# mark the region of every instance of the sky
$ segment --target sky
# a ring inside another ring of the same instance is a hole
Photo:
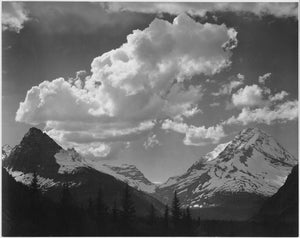
[[[106,3],[58,2],[2,2],[2,144],[17,145],[30,127],[40,128],[65,148],[74,148],[92,163],[123,164],[134,164],[152,182],[162,182],[187,170],[192,164],[219,144],[230,141],[241,130],[248,127],[258,127],[271,135],[291,153],[298,158],[298,3],[170,3],[140,3],[110,2]]]

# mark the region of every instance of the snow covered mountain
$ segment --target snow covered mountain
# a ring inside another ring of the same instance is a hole
[[[155,190],[157,186],[148,180],[143,174],[140,170],[138,170],[136,166],[132,165],[124,164],[120,166],[116,166],[108,165],[102,165],[107,168],[102,172],[105,172],[124,182],[128,183],[131,186],[137,189],[148,193],[152,193],[156,191]]]
[[[272,196],[284,183],[293,166],[297,164],[297,160],[269,135],[257,128],[249,128],[242,131],[231,141],[227,143],[218,145],[214,150],[196,162],[182,175],[170,178],[167,182],[159,186],[155,194],[165,202],[170,202],[173,197],[175,189],[183,205],[197,208],[203,208],[223,206],[229,199],[231,202],[231,206],[239,206],[238,200],[241,196],[245,198],[245,202],[249,201],[249,195],[253,198],[266,197]]]
[[[122,173],[115,168],[110,168],[106,166],[102,166],[106,172],[96,169],[73,149],[65,150],[52,139],[47,134],[36,128],[31,128],[25,135],[19,145],[15,146],[7,157],[4,158],[2,164],[6,171],[17,181],[27,185],[31,184],[34,172],[36,171],[39,188],[50,197],[56,200],[61,198],[62,185],[67,183],[76,201],[84,203],[91,199],[95,198],[100,187],[104,192],[104,199],[110,207],[115,200],[119,206],[121,204],[122,194],[126,184],[122,181],[126,176],[121,177]],[[164,207],[158,200],[130,186],[133,199],[136,205],[137,213],[146,214],[151,203],[159,210]],[[131,177],[142,179],[142,174],[136,169],[133,175],[134,168],[128,165],[126,170],[124,166],[123,173],[127,170]],[[115,177],[109,174],[119,175]],[[130,167],[131,172],[128,171]]]
[[[91,168],[103,173],[110,175],[123,182],[127,183],[138,190],[149,193],[153,193],[157,187],[149,181],[134,165],[129,165],[125,164],[120,166],[115,166],[102,164],[101,165],[86,161],[75,149],[70,149],[64,150],[46,134],[35,128],[31,128],[25,135],[21,143],[12,149],[9,145],[2,148],[2,157],[4,161],[4,166],[9,173],[18,181],[28,185],[32,182],[33,171],[38,171],[38,182],[42,189],[46,190],[53,186],[60,186],[60,182],[55,180],[58,174],[62,175],[67,174],[75,174],[84,168]],[[10,159],[6,158],[11,154]],[[47,169],[43,168],[47,165]]]

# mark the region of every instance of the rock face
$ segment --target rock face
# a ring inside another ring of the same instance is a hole
[[[298,226],[298,206],[299,202],[298,193],[298,177],[299,179],[298,170],[298,164],[293,169],[291,173],[282,187],[271,197],[266,200],[259,212],[254,218],[254,220],[261,221],[270,221],[290,223],[296,223]]]
[[[230,142],[217,146],[215,150],[211,152],[192,165],[183,175],[170,178],[167,182],[159,186],[155,194],[163,201],[170,203],[175,189],[183,205],[195,208],[206,208],[229,207],[241,209],[247,205],[251,212],[253,203],[257,210],[260,204],[260,199],[271,196],[281,187],[292,168],[298,161],[280,145],[268,134],[256,128],[250,128],[242,131]]]
[[[26,185],[30,184],[32,180],[34,171],[37,173],[38,184],[41,190],[50,197],[56,200],[60,199],[62,187],[64,183],[68,183],[73,195],[78,202],[83,203],[96,196],[99,188],[101,187],[104,193],[103,198],[110,206],[115,200],[120,206],[123,191],[125,187],[125,183],[108,174],[100,172],[91,166],[73,149],[65,150],[60,146],[45,133],[35,128],[31,128],[24,136],[20,144],[13,148],[10,154],[3,161],[3,166],[16,181],[21,182]],[[130,187],[131,192],[136,205],[137,213],[147,213],[151,203],[157,208],[162,208],[162,204],[157,200],[142,192]]]
[[[121,166],[117,166],[107,165],[103,165],[112,171],[107,171],[109,174],[127,183],[131,186],[137,189],[148,193],[152,193],[155,192],[156,186],[156,185],[149,181],[140,170],[138,170],[136,166],[132,165],[124,164]]]
[[[2,158],[3,160],[8,157],[12,149],[9,145],[3,145],[2,148]]]

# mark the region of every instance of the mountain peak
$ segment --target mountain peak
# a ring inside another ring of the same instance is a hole
[[[35,127],[31,127],[29,130],[24,136],[25,137],[37,135],[42,135],[43,133],[41,130]]]

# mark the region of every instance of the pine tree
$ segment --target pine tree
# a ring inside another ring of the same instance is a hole
[[[73,211],[72,206],[72,199],[68,183],[64,183],[63,185],[61,201],[60,202],[59,216],[60,222],[60,235],[69,235],[69,234],[71,230],[71,221],[75,218],[71,215]]]
[[[29,203],[30,209],[30,214],[32,223],[34,227],[34,232],[38,232],[34,235],[38,235],[38,234],[41,230],[40,231],[41,213],[41,203],[39,195],[37,174],[34,170],[33,177],[33,178],[29,187],[30,189],[30,205]]]
[[[150,206],[149,215],[149,225],[152,226],[155,224],[156,218],[156,212],[154,207],[152,203]]]
[[[124,195],[122,201],[122,213],[121,211],[122,218],[123,233],[127,234],[133,229],[132,224],[133,221],[135,217],[135,210],[134,203],[133,203],[129,189],[129,185],[127,183],[124,190]]]
[[[177,196],[177,192],[175,190],[174,195],[174,197],[172,203],[172,220],[175,227],[175,228],[178,227],[179,223],[180,223],[181,215],[180,206],[180,202]]]
[[[103,195],[102,190],[103,189],[99,188],[97,196],[96,205],[96,215],[99,222],[100,222],[104,221],[106,217],[108,212],[107,213],[107,208],[104,202],[103,201]]]
[[[30,185],[30,188],[33,193],[37,193],[38,191],[38,182],[37,175],[36,171],[34,171],[33,176],[33,178]]]
[[[115,200],[113,205],[112,212],[112,219],[114,223],[116,223],[118,218],[118,212],[116,202]]]
[[[169,208],[167,204],[165,207],[164,215],[164,219],[163,222],[164,230],[167,231],[169,226]]]
[[[187,207],[184,214],[184,220],[183,218],[184,223],[183,226],[184,224],[184,230],[186,235],[190,235],[193,234],[192,219],[190,212],[190,211],[189,207]]]

